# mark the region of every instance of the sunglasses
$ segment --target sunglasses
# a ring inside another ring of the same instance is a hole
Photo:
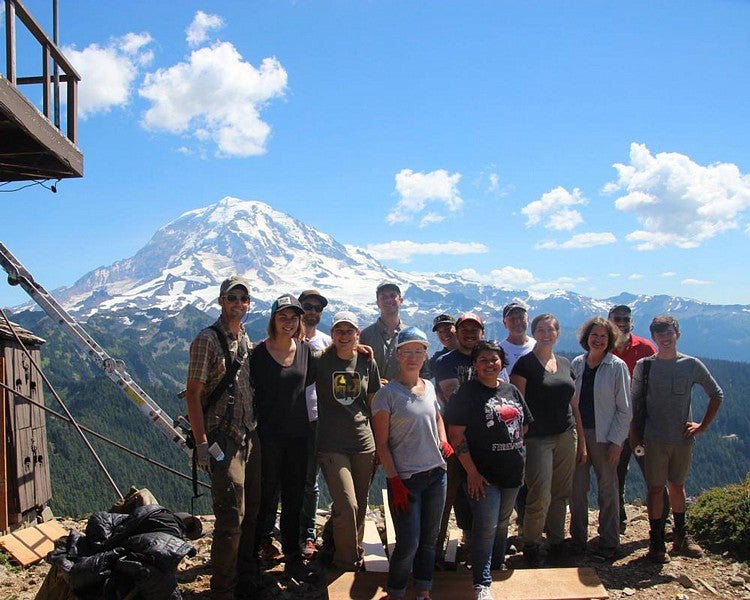
[[[243,295],[228,294],[224,296],[226,298],[228,302],[233,303],[238,301],[245,302],[249,302],[250,300],[250,296],[245,294]]]
[[[631,321],[631,317],[622,317],[614,316],[613,319],[613,321],[627,323]]]
[[[303,310],[308,311],[314,311],[320,313],[323,311],[323,307],[321,305],[317,304],[303,303],[302,306]]]

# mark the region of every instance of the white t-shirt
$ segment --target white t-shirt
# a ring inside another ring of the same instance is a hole
[[[309,422],[317,421],[318,417],[317,395],[315,385],[311,384],[306,390],[306,400]],[[316,353],[321,352],[332,343],[332,338],[328,335],[316,329],[316,334],[307,341]]]
[[[500,378],[509,383],[513,367],[518,359],[522,356],[532,351],[535,345],[535,340],[529,337],[523,345],[512,344],[507,338],[500,342],[500,345],[504,350],[508,363],[504,368],[500,375]]]

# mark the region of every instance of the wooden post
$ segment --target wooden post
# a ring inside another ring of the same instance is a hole
[[[0,494],[0,534],[9,533],[8,514],[7,469],[6,442],[7,437],[6,432],[6,401],[7,397],[5,388],[0,388]],[[0,381],[5,383],[5,364],[4,349],[0,345]]]

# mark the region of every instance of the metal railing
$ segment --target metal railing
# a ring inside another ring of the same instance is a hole
[[[66,120],[67,130],[67,138],[77,145],[77,86],[81,79],[77,72],[64,56],[55,42],[51,40],[20,0],[5,0],[6,66],[7,79],[14,85],[41,84],[43,89],[42,98],[42,112],[47,119],[60,129],[59,85],[61,81],[67,84]],[[18,77],[16,71],[16,16],[42,47],[42,76]],[[51,100],[51,90],[54,90],[54,101]],[[56,1],[55,3],[55,21],[56,19]],[[50,113],[54,108],[54,116]],[[58,69],[64,73],[59,74]]]

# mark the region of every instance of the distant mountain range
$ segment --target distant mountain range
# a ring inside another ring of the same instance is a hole
[[[377,284],[386,279],[397,281],[404,292],[403,321],[430,330],[432,317],[443,312],[456,315],[471,309],[485,318],[487,338],[502,338],[506,334],[500,318],[503,305],[512,300],[521,300],[529,306],[530,316],[549,311],[557,316],[563,328],[559,349],[578,352],[575,330],[586,318],[598,314],[605,315],[613,304],[625,303],[633,307],[637,335],[647,335],[647,324],[655,314],[670,313],[679,319],[684,333],[679,346],[684,352],[701,356],[750,362],[750,305],[712,305],[685,298],[623,294],[612,298],[594,299],[563,291],[544,296],[482,284],[449,273],[417,274],[388,269],[360,248],[339,244],[335,239],[262,202],[227,197],[213,205],[188,212],[158,230],[150,241],[133,256],[91,271],[70,286],[52,292],[66,308],[83,320],[96,315],[122,316],[129,323],[135,313],[148,314],[154,319],[175,315],[188,305],[215,316],[217,309],[216,298],[219,282],[233,273],[242,273],[251,282],[253,302],[249,323],[250,332],[261,338],[272,299],[286,292],[297,293],[306,288],[318,288],[331,302],[322,320],[329,323],[334,311],[347,308],[358,314],[365,325],[377,317],[373,294]],[[15,309],[32,308],[33,303]]]

